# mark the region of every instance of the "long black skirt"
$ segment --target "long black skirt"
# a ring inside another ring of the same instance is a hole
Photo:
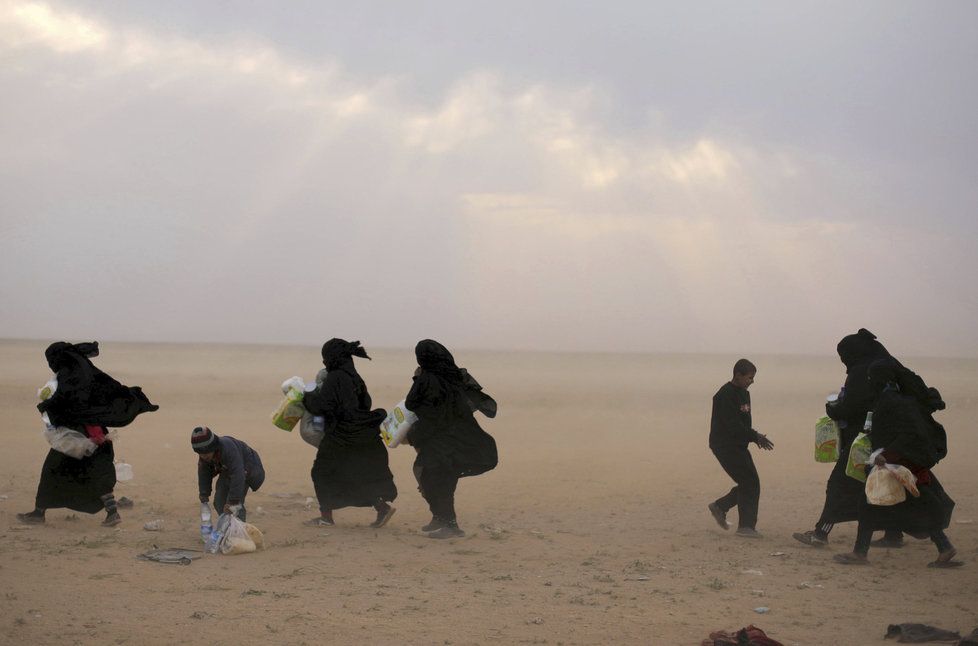
[[[930,535],[933,531],[946,529],[949,525],[955,503],[947,494],[935,475],[931,472],[931,482],[926,485],[917,485],[921,496],[913,497],[908,494],[904,502],[891,506],[870,505],[864,498],[860,506],[860,524],[865,523],[868,528],[875,530],[901,530],[917,538],[924,538]]]
[[[379,499],[389,502],[396,499],[397,491],[388,463],[388,451],[379,435],[367,441],[350,445],[341,445],[327,435],[320,444],[311,472],[312,479],[321,511],[351,507],[372,507]]]
[[[43,464],[37,491],[35,506],[41,509],[66,508],[85,513],[96,513],[105,508],[101,496],[113,492],[116,481],[113,445],[111,441],[106,441],[98,447],[92,455],[81,459],[76,459],[54,450],[50,450]]]
[[[858,520],[860,502],[865,499],[865,484],[845,474],[849,456],[850,445],[843,444],[840,454],[827,482],[824,506],[818,524],[828,523],[833,524]]]

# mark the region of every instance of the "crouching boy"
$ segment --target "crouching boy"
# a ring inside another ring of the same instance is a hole
[[[248,490],[257,491],[264,482],[265,474],[260,456],[244,442],[229,436],[219,437],[206,427],[198,427],[193,430],[191,438],[192,449],[199,454],[198,469],[199,496],[201,502],[207,503],[211,494],[213,477],[218,476],[214,498],[214,507],[219,512],[231,512],[243,521],[246,520],[245,498]]]

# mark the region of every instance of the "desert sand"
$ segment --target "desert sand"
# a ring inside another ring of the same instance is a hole
[[[912,541],[902,550],[873,549],[868,569],[835,565],[830,555],[851,548],[855,524],[837,526],[829,547],[818,551],[795,542],[790,533],[811,528],[819,513],[830,465],[813,462],[813,426],[826,396],[842,383],[845,371],[830,347],[821,357],[749,356],[760,367],[752,392],[755,427],[775,441],[775,452],[754,452],[762,483],[758,540],[741,539],[715,526],[705,506],[732,485],[707,448],[711,395],[729,376],[736,355],[535,354],[452,350],[499,402],[499,416],[479,423],[499,442],[500,466],[489,474],[460,481],[456,502],[464,539],[432,541],[417,531],[431,517],[412,480],[412,447],[391,450],[391,465],[399,491],[396,514],[387,528],[371,530],[372,509],[337,511],[335,528],[303,528],[301,521],[316,515],[309,472],[315,451],[297,435],[273,427],[268,417],[280,399],[279,383],[294,374],[310,379],[320,367],[318,348],[104,343],[97,365],[128,385],[140,385],[161,409],[120,430],[115,455],[133,466],[135,477],[115,491],[136,501],[118,528],[101,528],[102,516],[51,509],[46,526],[20,526],[14,513],[31,509],[40,468],[48,448],[35,407],[37,389],[50,375],[43,359],[44,341],[0,342],[0,441],[0,642],[14,644],[698,644],[714,629],[732,630],[754,623],[785,644],[882,644],[887,623],[917,621],[966,632],[978,625],[978,437],[978,360],[900,358],[941,390],[949,408],[938,416],[949,432],[950,456],[935,469],[957,504],[949,535],[968,565],[955,571],[927,569],[935,548],[927,541]],[[249,519],[265,532],[268,550],[241,556],[206,556],[187,566],[141,562],[136,555],[154,546],[200,548],[195,456],[189,446],[190,430],[201,423],[244,440],[260,452],[268,475],[262,490],[248,495]],[[378,406],[389,407],[405,396],[415,365],[411,351],[374,348],[365,340],[374,361],[356,360]],[[163,532],[144,531],[144,522],[163,519]]]

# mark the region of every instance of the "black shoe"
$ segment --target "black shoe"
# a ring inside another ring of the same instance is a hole
[[[459,538],[465,536],[465,532],[459,528],[454,524],[450,524],[444,526],[437,530],[428,534],[426,537],[436,539],[444,539]]]
[[[800,542],[813,547],[822,547],[826,546],[828,542],[827,537],[819,534],[814,531],[810,530],[803,533],[793,533],[792,537]]]
[[[437,517],[433,516],[431,521],[426,525],[421,528],[420,531],[425,532],[432,532],[447,526],[447,524],[443,521]]]
[[[45,524],[45,517],[43,512],[39,513],[36,510],[28,513],[17,513],[16,516],[19,521],[26,524]]]
[[[129,498],[124,496],[119,498],[117,502],[117,508],[131,508],[134,506],[134,502]]]
[[[112,527],[117,525],[122,522],[121,516],[116,512],[110,512],[106,517],[101,524],[105,527]]]
[[[736,534],[739,537],[756,539],[764,537],[756,529],[749,527],[742,527],[737,529]]]
[[[377,509],[377,516],[375,521],[369,525],[372,528],[381,528],[389,521],[396,511],[394,507],[386,503],[384,507]]]
[[[725,530],[729,530],[730,526],[726,519],[726,512],[723,511],[715,501],[707,506],[713,518],[720,527]]]

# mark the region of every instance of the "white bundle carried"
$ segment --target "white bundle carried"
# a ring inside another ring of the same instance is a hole
[[[418,419],[417,415],[408,409],[405,405],[405,401],[403,400],[395,405],[381,425],[381,435],[386,444],[391,448],[395,448],[403,441],[411,427]]]
[[[869,504],[881,506],[892,506],[904,502],[908,491],[915,497],[919,497],[920,493],[916,486],[916,478],[910,470],[901,465],[886,464],[874,466],[867,478],[865,492]]]
[[[75,459],[81,459],[92,455],[98,447],[82,432],[66,427],[57,427],[51,424],[48,415],[45,413],[41,416],[45,426],[43,433],[46,440],[53,449]],[[43,387],[38,390],[38,398],[42,401],[49,399],[56,391],[58,386],[57,377],[52,377]]]

